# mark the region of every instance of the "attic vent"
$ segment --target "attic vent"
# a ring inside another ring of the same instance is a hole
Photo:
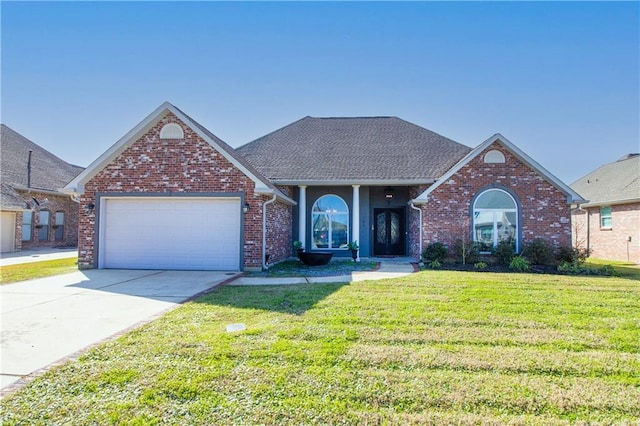
[[[505,163],[505,158],[502,152],[501,152],[497,150],[491,150],[486,153],[484,157],[484,163]]]
[[[160,135],[160,139],[184,139],[184,134],[183,130],[179,124],[173,123],[168,123],[161,128]]]

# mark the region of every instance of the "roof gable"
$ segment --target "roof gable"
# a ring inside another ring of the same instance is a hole
[[[499,133],[497,133],[486,140],[474,149],[438,179],[436,183],[432,185],[412,201],[417,204],[422,204],[428,202],[429,194],[451,178],[457,172],[469,163],[491,145],[495,143],[498,143],[508,150],[529,167],[541,175],[567,196],[567,203],[582,203],[586,201],[576,192],[547,170]]]
[[[1,183],[18,188],[28,188],[28,176],[27,167],[29,151],[32,151],[31,158],[31,165],[30,188],[51,191],[57,191],[68,183],[84,169],[68,163],[3,124],[1,124]]]
[[[590,200],[586,205],[600,205],[622,203],[640,201],[640,154],[629,154],[618,160],[604,165],[572,183],[570,187]]]
[[[256,193],[267,195],[275,195],[282,200],[290,204],[296,203],[284,194],[256,170],[243,158],[239,155],[228,145],[190,117],[169,102],[165,102],[156,109],[94,161],[85,170],[66,186],[65,190],[69,192],[83,193],[85,184],[102,170],[118,156],[145,134],[152,127],[169,113],[174,115],[249,178],[256,184]]]
[[[236,150],[268,178],[277,183],[285,184],[302,183],[337,183],[341,182],[369,184],[382,183],[431,183],[472,149],[419,126],[396,117],[350,117],[324,118],[305,117],[297,121],[245,145]]]

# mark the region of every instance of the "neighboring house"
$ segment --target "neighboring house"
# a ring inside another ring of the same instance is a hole
[[[2,124],[1,129],[1,223],[0,227],[2,238],[1,252],[10,252],[19,251],[23,248],[42,247],[73,247],[77,246],[78,226],[78,204],[72,200],[70,196],[59,191],[84,169],[83,168],[69,164]]]
[[[616,162],[606,164],[574,182],[570,187],[586,198],[589,202],[581,204],[579,209],[573,211],[572,218],[574,233],[574,243],[591,250],[591,257],[605,259],[632,262],[640,264],[640,154],[627,154]]]
[[[306,250],[332,251],[337,256],[348,256],[347,242],[358,240],[361,256],[418,255],[426,245],[437,240],[450,245],[458,238],[482,241],[488,249],[503,239],[511,239],[519,249],[535,238],[543,238],[558,246],[571,244],[570,205],[585,200],[498,133],[473,149],[395,117],[347,118],[304,118],[235,150],[170,103],[164,103],[118,141],[65,188],[80,198],[79,264],[85,268],[219,269],[224,270],[261,269],[268,259],[272,263],[292,256],[292,240],[301,240]]]

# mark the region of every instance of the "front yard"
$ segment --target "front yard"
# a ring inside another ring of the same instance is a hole
[[[1,402],[1,424],[452,424],[496,424],[635,423],[640,415],[640,283],[636,279],[439,271],[424,271],[401,279],[343,284],[257,287],[224,287],[178,309],[136,331],[88,352],[78,361],[53,370]],[[225,326],[232,323],[246,323],[247,331],[227,334]]]

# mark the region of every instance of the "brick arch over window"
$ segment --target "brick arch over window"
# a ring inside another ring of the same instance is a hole
[[[312,235],[312,249],[338,249],[345,248],[349,240],[349,210],[346,202],[339,196],[332,194],[329,194],[319,197],[313,205],[311,213]]]
[[[471,217],[472,239],[482,245],[482,251],[489,251],[503,241],[511,241],[514,245],[515,250],[519,252],[521,228],[520,209],[517,197],[505,188],[497,187],[491,187],[480,190],[473,199],[471,206]]]

